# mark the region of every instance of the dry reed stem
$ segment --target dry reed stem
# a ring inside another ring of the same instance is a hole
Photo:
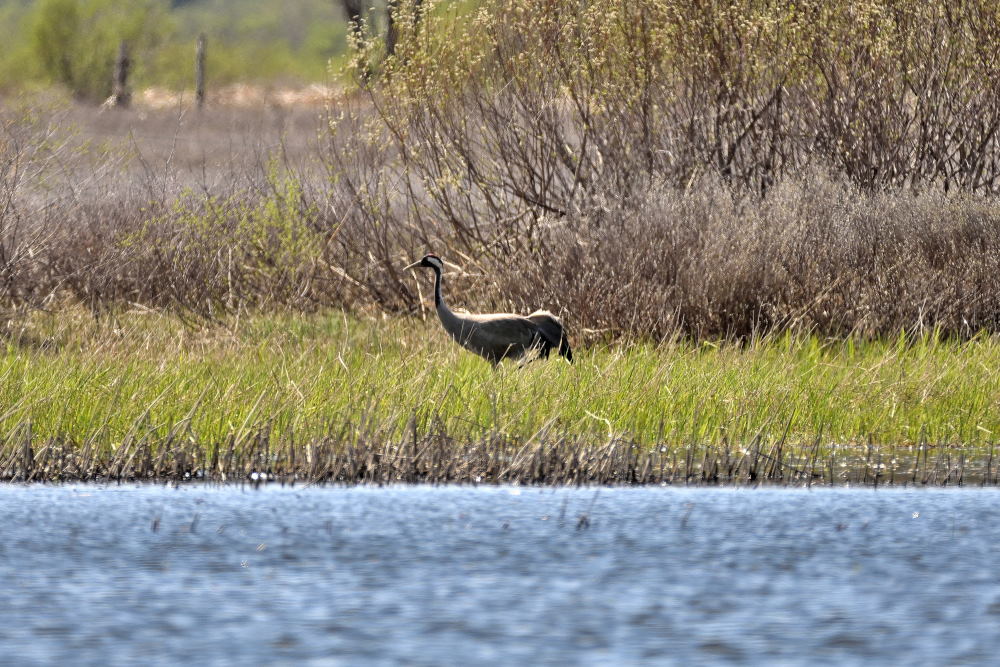
[[[126,440],[113,452],[59,440],[32,441],[29,423],[24,423],[0,445],[0,479],[7,481],[267,481],[357,484],[427,483],[557,485],[646,485],[650,484],[811,486],[815,485],[903,486],[994,485],[1000,482],[990,460],[969,462],[962,451],[953,459],[949,446],[921,446],[905,455],[883,456],[881,449],[863,448],[848,457],[831,449],[828,461],[816,456],[818,444],[791,447],[786,441],[763,442],[756,438],[747,449],[749,456],[728,446],[699,448],[669,445],[646,447],[618,437],[603,444],[587,444],[564,437],[523,442],[495,436],[478,441],[456,440],[439,431],[396,442],[384,439],[344,441],[333,435],[303,443],[273,443],[264,428],[240,441],[230,438],[224,460],[219,457],[219,442],[207,447],[177,438]],[[929,464],[928,449],[937,450]]]

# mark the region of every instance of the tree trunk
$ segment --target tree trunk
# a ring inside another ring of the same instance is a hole
[[[363,38],[363,30],[362,17],[363,11],[362,0],[340,0],[343,8],[347,16],[351,31],[355,39],[359,41]]]
[[[121,41],[119,46],[118,55],[115,62],[112,97],[114,106],[120,108],[126,108],[130,105],[131,99],[131,93],[128,86],[128,78],[130,66],[127,44],[125,41]]]
[[[387,0],[387,8],[386,6],[387,17],[386,56],[394,56],[395,50],[398,39],[398,18],[397,14],[400,4],[400,0]],[[419,21],[419,13],[422,0],[412,0],[413,21]]]
[[[361,45],[364,40],[363,9],[363,0],[340,0],[342,6],[347,16],[351,33],[355,45]],[[371,73],[367,65],[361,69],[361,84],[366,86],[371,77]]]
[[[387,0],[386,10],[387,24],[386,47],[386,55],[390,57],[394,55],[395,51],[395,46],[398,38],[397,17],[396,15],[399,7],[399,0]]]

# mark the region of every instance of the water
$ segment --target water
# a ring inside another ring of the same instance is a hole
[[[0,498],[0,662],[22,664],[300,663],[305,664],[703,664],[778,662],[784,664],[990,664],[1000,643],[1000,492],[989,490],[759,490],[431,488],[319,488],[2,486]]]

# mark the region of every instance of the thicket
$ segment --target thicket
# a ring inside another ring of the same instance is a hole
[[[802,324],[833,333],[936,326],[959,333],[998,326],[996,193],[999,185],[1000,8],[991,2],[878,1],[781,3],[757,0],[594,2],[494,0],[461,21],[420,4],[402,6],[397,53],[384,63],[381,82],[366,89],[368,104],[331,122],[331,149],[354,254],[367,260],[350,271],[390,307],[414,303],[412,283],[394,270],[401,252],[444,247],[469,271],[488,275],[490,305],[543,303],[568,310],[582,324],[601,331],[661,334],[677,329],[697,334],[721,335]],[[361,82],[367,57],[364,47],[357,60]],[[373,282],[368,258],[381,265]]]
[[[6,296],[13,304],[38,303],[56,293],[69,294],[99,311],[120,303],[140,303],[209,317],[246,308],[337,306],[359,311],[418,312],[427,285],[398,269],[430,249],[453,263],[446,284],[453,304],[481,310],[545,307],[566,315],[575,336],[744,336],[777,328],[809,328],[824,334],[894,335],[900,330],[936,329],[962,337],[1000,328],[1000,145],[1000,14],[993,2],[776,2],[743,0],[602,2],[490,0],[466,15],[432,2],[397,4],[395,53],[385,58],[379,41],[361,42],[355,64],[359,90],[331,104],[319,151],[322,175],[267,160],[244,180],[210,179],[184,193],[164,189],[141,169],[96,197],[13,197],[4,224],[36,235],[20,235],[8,262]],[[26,152],[47,129],[8,117],[7,162],[27,165]],[[23,191],[23,168],[8,168],[3,188]]]

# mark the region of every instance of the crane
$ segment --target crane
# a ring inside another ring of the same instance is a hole
[[[429,268],[435,272],[434,298],[436,310],[444,328],[453,339],[465,348],[481,356],[493,364],[494,368],[504,359],[520,359],[530,352],[537,352],[537,358],[548,358],[550,351],[554,349],[572,363],[572,352],[560,319],[548,311],[538,310],[526,316],[509,313],[483,314],[455,313],[445,303],[442,293],[442,280],[443,262],[436,254],[427,254],[420,260],[404,268],[404,271],[416,268]]]

